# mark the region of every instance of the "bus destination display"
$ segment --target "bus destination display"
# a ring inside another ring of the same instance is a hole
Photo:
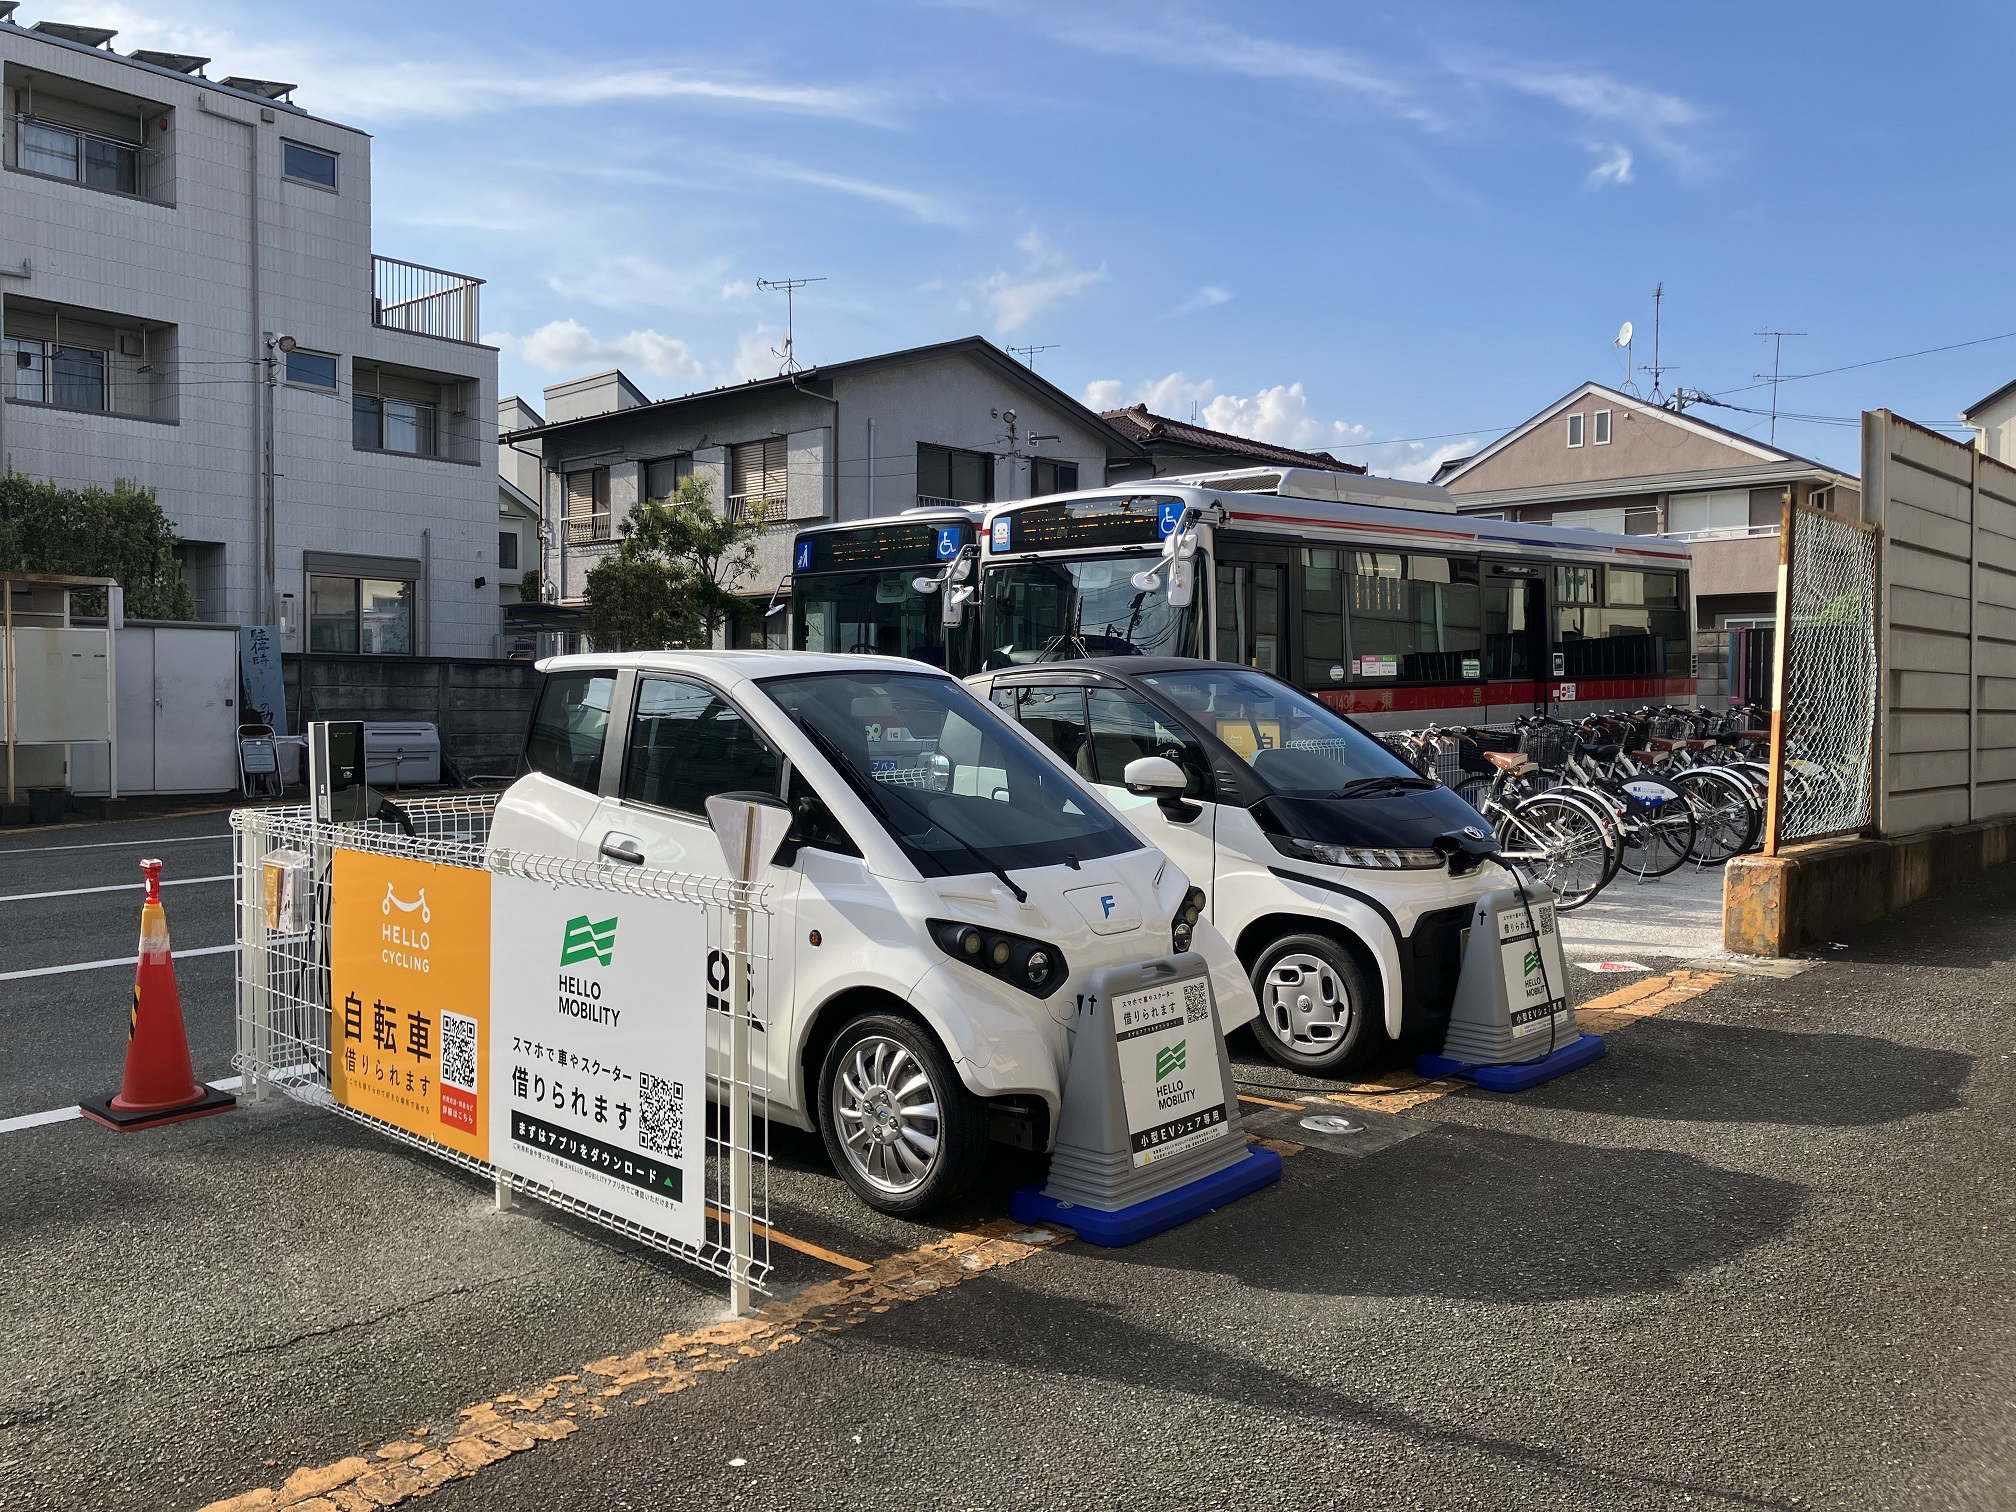
[[[1131,496],[1088,500],[1033,507],[996,518],[992,523],[991,547],[994,552],[1037,551],[1066,547],[1156,545],[1173,529],[1183,509],[1182,500],[1162,496]]]
[[[943,524],[908,522],[850,530],[821,532],[800,537],[794,557],[794,573],[866,569],[882,567],[928,566],[951,561],[971,539],[971,527],[963,523]]]

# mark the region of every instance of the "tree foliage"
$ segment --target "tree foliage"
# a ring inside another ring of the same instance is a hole
[[[158,504],[155,490],[119,479],[109,490],[93,485],[76,490],[8,471],[0,476],[0,569],[114,578],[124,590],[126,614],[139,619],[194,620],[194,599],[173,553],[179,539]]]
[[[623,522],[618,550],[591,570],[586,581],[590,636],[598,648],[635,650],[710,646],[717,632],[754,612],[748,601],[734,593],[731,586],[754,570],[755,542],[762,532],[761,516],[735,520],[715,511],[705,481],[688,477],[668,499],[642,502]]]

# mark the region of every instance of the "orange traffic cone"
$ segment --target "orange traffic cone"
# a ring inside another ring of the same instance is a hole
[[[158,859],[139,862],[147,880],[122,1089],[115,1095],[79,1104],[84,1116],[118,1131],[132,1130],[222,1112],[236,1105],[234,1096],[203,1086],[194,1078],[159,887],[162,864]]]

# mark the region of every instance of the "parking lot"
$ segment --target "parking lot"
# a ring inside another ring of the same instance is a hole
[[[181,991],[199,1076],[228,1079],[232,1032],[227,816],[214,813],[13,835],[0,844],[0,1211],[10,1366],[0,1387],[0,1508],[392,1505],[429,1487],[446,1508],[903,1505],[2000,1508],[2016,1503],[2016,1205],[2006,1177],[2016,1153],[2016,909],[2008,869],[1894,917],[1792,976],[1723,961],[1711,925],[1716,873],[1617,887],[1567,922],[1571,958],[1632,960],[1649,972],[1572,973],[1612,1052],[1596,1065],[1515,1098],[1418,1082],[1397,1055],[1378,1081],[1347,1089],[1290,1075],[1234,1042],[1250,1131],[1288,1154],[1281,1184],[1142,1245],[1107,1252],[1005,1222],[1008,1192],[1041,1166],[1004,1150],[962,1210],[926,1224],[875,1216],[852,1201],[812,1135],[774,1131],[775,1301],[752,1323],[728,1325],[719,1282],[532,1204],[497,1214],[487,1184],[335,1117],[279,1099],[219,1117],[120,1137],[61,1111],[118,1084],[143,855],[161,855],[176,950]],[[1348,1112],[1364,1133],[1315,1136],[1298,1127],[1310,1105]]]

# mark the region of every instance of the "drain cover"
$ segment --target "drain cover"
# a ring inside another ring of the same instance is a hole
[[[1318,1114],[1305,1117],[1300,1120],[1301,1127],[1312,1132],[1337,1135],[1362,1133],[1365,1126],[1361,1123],[1344,1116],[1329,1114]]]

